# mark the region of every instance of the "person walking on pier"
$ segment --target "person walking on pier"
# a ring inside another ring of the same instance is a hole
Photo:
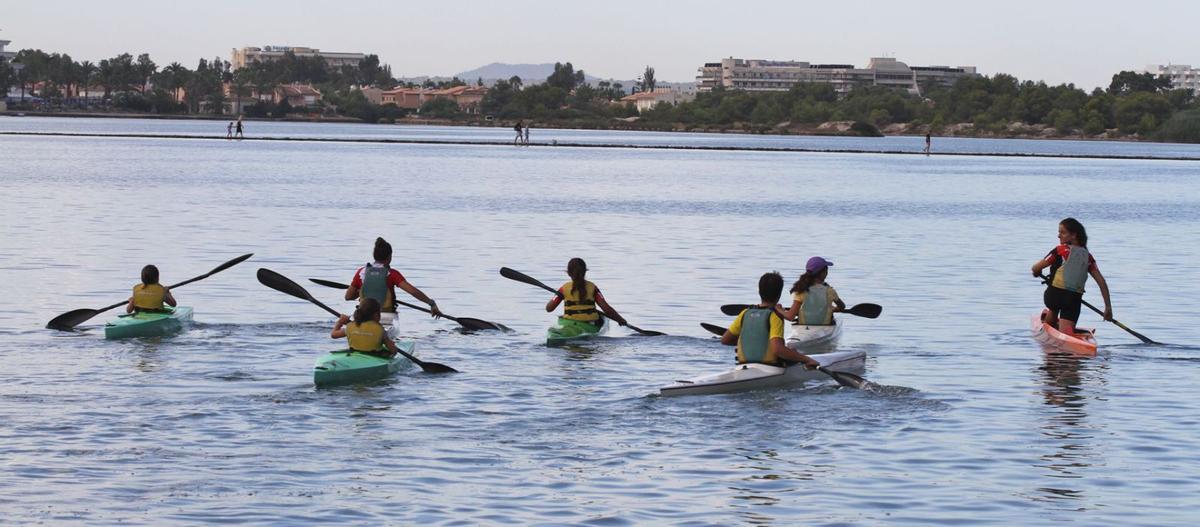
[[[516,134],[514,141],[514,146],[520,146],[523,135],[523,122],[519,120],[514,127]]]
[[[526,147],[529,145],[530,135],[530,123],[526,123],[524,127],[524,132],[523,143]]]
[[[230,121],[227,126],[227,139],[232,139],[233,137],[234,122]]]
[[[236,136],[239,140],[244,138],[243,131],[243,123],[242,118],[243,117],[239,116],[236,122]]]
[[[931,153],[931,132],[927,131],[925,137],[925,141],[924,154],[928,157]]]

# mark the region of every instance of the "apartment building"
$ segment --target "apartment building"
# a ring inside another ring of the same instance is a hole
[[[730,57],[717,62],[706,63],[698,69],[697,84],[699,91],[710,91],[719,86],[729,89],[752,91],[786,91],[801,83],[819,83],[830,84],[838,94],[845,95],[857,86],[885,86],[904,90],[919,95],[924,86],[935,85],[950,86],[960,78],[977,75],[975,66],[950,67],[946,66],[910,66],[893,58],[881,57],[871,58],[865,68],[858,68],[849,64],[814,64],[809,62],[750,59],[739,59]]]
[[[474,86],[458,86],[453,88],[437,89],[413,88],[399,88],[383,91],[381,97],[381,104],[393,104],[401,108],[412,109],[418,109],[426,102],[442,98],[453,100],[463,112],[471,114],[478,113],[480,104],[487,91],[486,88]]]
[[[2,58],[6,61],[10,61],[16,58],[17,52],[4,51],[6,46],[12,42],[8,40],[0,40],[0,58]]]
[[[240,49],[233,49],[231,55],[231,64],[233,69],[241,69],[254,62],[268,62],[280,59],[289,51],[298,57],[318,57],[324,60],[328,66],[336,68],[345,65],[357,66],[367,55],[361,53],[325,52],[315,48],[303,47],[275,46],[265,46],[263,47],[244,47]]]
[[[1196,93],[1200,94],[1200,68],[1194,68],[1189,65],[1177,64],[1169,64],[1167,65],[1150,65],[1146,67],[1145,72],[1158,76],[1164,76],[1170,79],[1172,89],[1191,89]]]

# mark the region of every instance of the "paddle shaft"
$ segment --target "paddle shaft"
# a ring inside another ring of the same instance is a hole
[[[872,319],[876,318],[881,314],[882,308],[876,304],[866,303],[861,303],[839,312],[838,310],[834,313],[842,313]],[[727,315],[735,316],[751,306],[744,304],[728,304],[721,306],[722,312]]]
[[[309,280],[320,285],[340,289],[348,289],[349,285],[326,280],[309,278]],[[392,301],[396,304],[427,313],[432,314],[432,310],[427,308],[395,299]],[[451,316],[441,312],[440,316],[465,326],[473,326],[476,325],[465,322],[463,318]],[[470,319],[476,321],[499,328],[498,324],[493,323],[476,319]]]
[[[1110,318],[1108,321],[1139,339],[1144,343],[1149,344],[1159,344],[1159,343],[1126,326],[1114,318]],[[1085,300],[1081,299],[1081,303],[1099,315],[1104,316],[1104,312]],[[1050,286],[1050,277],[1043,275],[1039,275],[1044,285]]]

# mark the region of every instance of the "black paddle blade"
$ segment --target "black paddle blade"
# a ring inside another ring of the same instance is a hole
[[[458,370],[443,364],[430,362],[422,362],[418,364],[424,372],[429,373],[441,374],[442,373],[458,373]]]
[[[513,280],[525,283],[539,287],[558,295],[562,295],[558,291],[548,286],[542,282],[525,274],[507,267],[501,267],[500,272],[501,276]]]
[[[868,303],[856,304],[850,308],[845,310],[844,312],[851,315],[872,319],[877,318],[882,313],[882,308],[880,305]]]
[[[822,366],[816,369],[830,376],[842,386],[857,389],[862,389],[868,386],[869,382],[859,376],[846,372],[829,370]]]
[[[464,329],[473,330],[503,330],[508,329],[503,326],[498,324],[478,319],[466,317],[459,317],[455,319]]]
[[[729,304],[721,306],[721,310],[723,314],[730,316],[737,316],[743,311],[752,306],[743,304]]]
[[[78,309],[64,313],[54,318],[47,323],[46,328],[49,329],[63,331],[71,331],[73,328],[97,315],[100,311],[94,309],[85,308]]]
[[[718,336],[723,336],[727,330],[726,328],[707,323],[700,323],[701,327],[706,330]]]
[[[253,253],[249,253],[233,259],[219,266],[218,266],[208,273],[208,275],[215,274],[239,264],[253,256]]]
[[[642,330],[634,328],[637,333],[642,336],[646,336],[650,337],[655,336],[666,336],[667,334],[663,332],[648,330]]]
[[[313,297],[301,286],[281,274],[265,268],[258,268],[256,275],[259,282],[268,287],[294,297],[306,300],[313,300]]]
[[[344,290],[349,288],[349,285],[331,281],[327,280],[311,278],[309,280],[314,283],[320,285],[327,287],[335,288]]]

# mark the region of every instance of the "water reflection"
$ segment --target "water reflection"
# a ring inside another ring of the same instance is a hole
[[[1087,497],[1082,489],[1064,483],[1074,480],[1083,481],[1085,470],[1094,465],[1095,451],[1092,442],[1096,435],[1093,425],[1089,423],[1086,404],[1091,397],[1088,389],[1103,384],[1104,363],[1096,359],[1057,351],[1044,350],[1044,363],[1039,369],[1042,376],[1042,394],[1044,403],[1050,408],[1042,414],[1045,420],[1041,427],[1041,433],[1055,449],[1040,456],[1037,467],[1049,470],[1041,475],[1061,480],[1064,484],[1041,487],[1037,489],[1039,500],[1083,500]]]

